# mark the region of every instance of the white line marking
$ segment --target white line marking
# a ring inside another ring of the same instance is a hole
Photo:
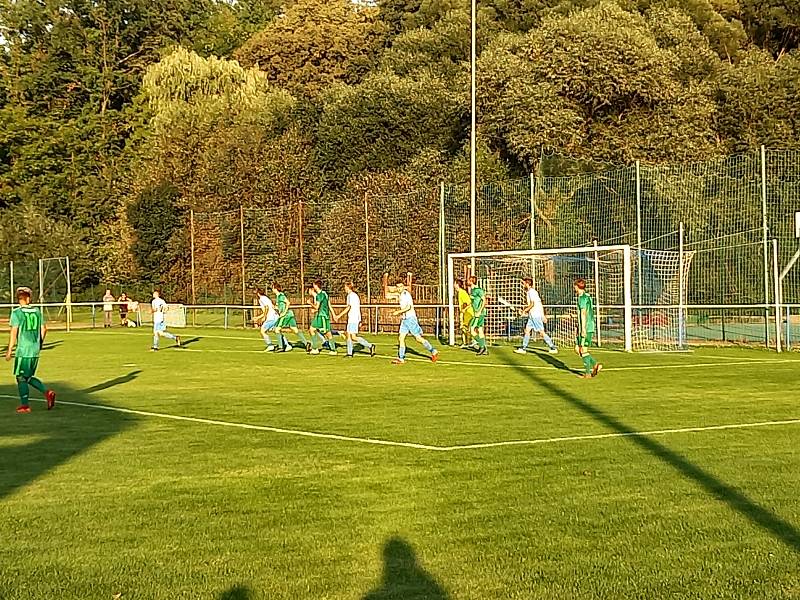
[[[800,424],[800,418],[795,419],[681,428],[568,436],[525,440],[514,440],[445,446],[439,446],[408,442],[386,440],[274,427],[168,414],[71,401],[59,401],[58,405],[66,405],[148,417],[227,427],[276,433],[298,436],[375,445],[401,447],[438,452],[449,452],[463,450],[485,449],[512,446],[527,446],[558,443],[632,437],[642,437],[673,434],[783,426]],[[8,395],[0,395],[1,398],[17,399],[17,397]],[[35,399],[40,403],[44,400]]]
[[[604,367],[602,372],[613,371],[680,369],[736,366],[766,364],[776,364],[795,363],[800,364],[800,360],[786,359],[779,359],[759,360],[750,359],[742,362],[721,362],[678,364],[648,365],[636,365],[621,367]],[[436,365],[451,365],[518,369],[535,370],[557,370],[556,367],[540,365],[506,364],[480,362],[452,361],[440,359]],[[430,360],[407,356],[406,361],[423,362],[430,362]],[[569,364],[564,364],[569,369]],[[576,363],[575,368],[579,368]]]
[[[408,442],[402,442],[340,435],[274,427],[231,422],[209,419],[176,415],[93,404],[62,400],[57,402],[58,405],[66,405],[149,417],[244,429],[270,432],[298,436],[388,446],[405,447],[425,450],[440,451],[446,448]],[[4,398],[19,399],[14,396],[0,395]],[[44,400],[32,399],[38,402],[44,402]]]

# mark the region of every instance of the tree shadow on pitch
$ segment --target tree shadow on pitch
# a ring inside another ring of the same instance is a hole
[[[529,369],[525,369],[522,365],[506,360],[506,364],[515,368],[516,372],[550,394],[559,398],[613,432],[626,435],[626,439],[639,448],[664,462],[682,476],[725,504],[730,508],[796,552],[800,552],[800,530],[791,523],[758,504],[749,498],[741,491],[719,479],[677,452],[650,437],[638,434],[635,429],[627,425],[620,419],[575,394],[564,389]],[[587,381],[587,391],[593,383]]]
[[[76,390],[64,384],[53,382],[53,388],[57,391],[59,400],[65,403],[48,412],[37,391],[31,390],[31,413],[20,415],[13,412],[18,404],[17,385],[0,385],[0,499],[21,489],[103,441],[119,434],[133,426],[138,418],[132,415],[123,415],[109,411],[69,406],[66,402],[75,402],[85,404],[102,404],[101,399],[86,390]],[[113,380],[93,387],[99,390],[110,388]]]
[[[252,596],[251,590],[246,586],[241,584],[237,584],[219,595],[217,600],[250,600]]]
[[[363,596],[362,600],[449,600],[449,596],[445,589],[419,564],[415,551],[407,541],[399,537],[392,537],[384,543],[383,554],[383,573],[380,585]]]

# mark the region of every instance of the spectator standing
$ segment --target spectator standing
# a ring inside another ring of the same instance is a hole
[[[105,294],[102,299],[103,303],[104,321],[104,328],[110,328],[112,325],[112,314],[114,306],[116,299],[112,293],[110,289],[106,289]]]
[[[121,324],[124,328],[128,326],[128,320],[129,302],[126,294],[123,292],[118,299],[119,305],[119,312]]]

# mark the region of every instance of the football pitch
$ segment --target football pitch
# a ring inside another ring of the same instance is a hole
[[[581,380],[574,374],[581,361],[570,352],[551,357],[540,349],[520,357],[509,347],[493,348],[488,358],[446,347],[435,366],[422,353],[400,367],[391,365],[396,340],[378,336],[378,357],[309,356],[304,352],[266,353],[257,332],[210,330],[184,331],[185,347],[149,353],[148,330],[50,333],[38,374],[60,394],[53,412],[36,400],[29,415],[15,415],[16,388],[7,363],[0,392],[0,599],[326,599],[330,600],[628,598],[800,599],[800,357],[749,349],[704,349],[678,354],[596,353],[606,368],[596,380]]]

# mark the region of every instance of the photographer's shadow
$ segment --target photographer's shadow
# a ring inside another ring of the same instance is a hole
[[[419,564],[416,554],[410,544],[400,537],[392,537],[385,544],[383,550],[383,559],[384,563],[382,579],[379,587],[369,592],[361,600],[448,600],[449,596],[443,587]]]

